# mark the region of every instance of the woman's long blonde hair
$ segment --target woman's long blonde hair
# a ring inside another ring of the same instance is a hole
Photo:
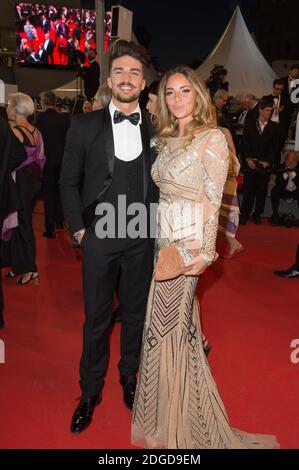
[[[178,120],[169,110],[166,103],[166,85],[169,78],[173,75],[179,73],[184,75],[194,88],[196,93],[196,101],[193,113],[193,120],[186,126],[185,131],[184,147],[187,147],[191,143],[199,129],[204,126],[207,127],[215,127],[215,122],[212,109],[212,104],[209,93],[203,83],[199,78],[194,70],[187,66],[183,65],[178,65],[169,69],[163,76],[160,83],[157,102],[156,125],[158,141],[157,144],[158,150],[162,149],[166,144],[166,138],[177,135],[179,128],[179,124]]]

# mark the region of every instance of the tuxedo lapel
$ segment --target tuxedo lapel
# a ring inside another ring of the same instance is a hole
[[[111,183],[113,175],[115,158],[114,153],[115,155],[114,145],[113,134],[110,114],[109,112],[109,108],[105,108],[103,111],[103,124],[104,146],[104,151],[105,155],[104,156],[107,160],[108,169],[108,173],[106,179],[102,188],[99,194],[98,194],[96,202],[98,203],[103,195],[107,190]]]
[[[142,112],[141,134],[142,139],[143,151],[143,180],[144,196],[144,200],[146,203],[148,187],[151,176],[150,172],[151,170],[151,158],[150,137],[149,133],[148,124],[144,112]]]
[[[115,152],[113,134],[111,118],[109,108],[107,107],[105,108],[104,109],[104,127],[103,125],[104,133],[104,147],[109,169],[109,176],[112,178],[114,168],[115,156]]]

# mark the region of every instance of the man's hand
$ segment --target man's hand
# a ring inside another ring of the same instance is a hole
[[[253,159],[251,158],[247,158],[246,161],[250,169],[254,170],[256,169],[256,165]]]
[[[265,161],[260,161],[260,165],[263,166],[264,170],[265,169],[271,165],[267,162]]]

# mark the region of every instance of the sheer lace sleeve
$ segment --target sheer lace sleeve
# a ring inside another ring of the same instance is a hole
[[[203,245],[201,250],[201,254],[208,263],[212,263],[215,256],[216,248],[216,241],[218,226],[219,209],[221,204],[223,189],[227,176],[229,160],[228,145],[224,135],[220,130],[216,129],[210,132],[205,143],[202,156],[203,174],[203,197],[202,201],[203,205]]]

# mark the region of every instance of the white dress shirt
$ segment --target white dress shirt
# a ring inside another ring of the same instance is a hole
[[[141,121],[141,112],[139,104],[133,112],[140,112],[140,121],[136,126],[126,119],[118,124],[114,124],[113,119],[114,114],[115,110],[121,111],[114,105],[111,99],[109,107],[112,123],[113,136],[114,140],[115,156],[119,159],[127,162],[135,159],[141,154],[142,150],[142,143],[140,127]]]
[[[273,96],[273,110],[271,118],[271,121],[274,122],[279,123],[280,121],[279,116],[279,112],[281,97],[281,95],[277,95]]]

